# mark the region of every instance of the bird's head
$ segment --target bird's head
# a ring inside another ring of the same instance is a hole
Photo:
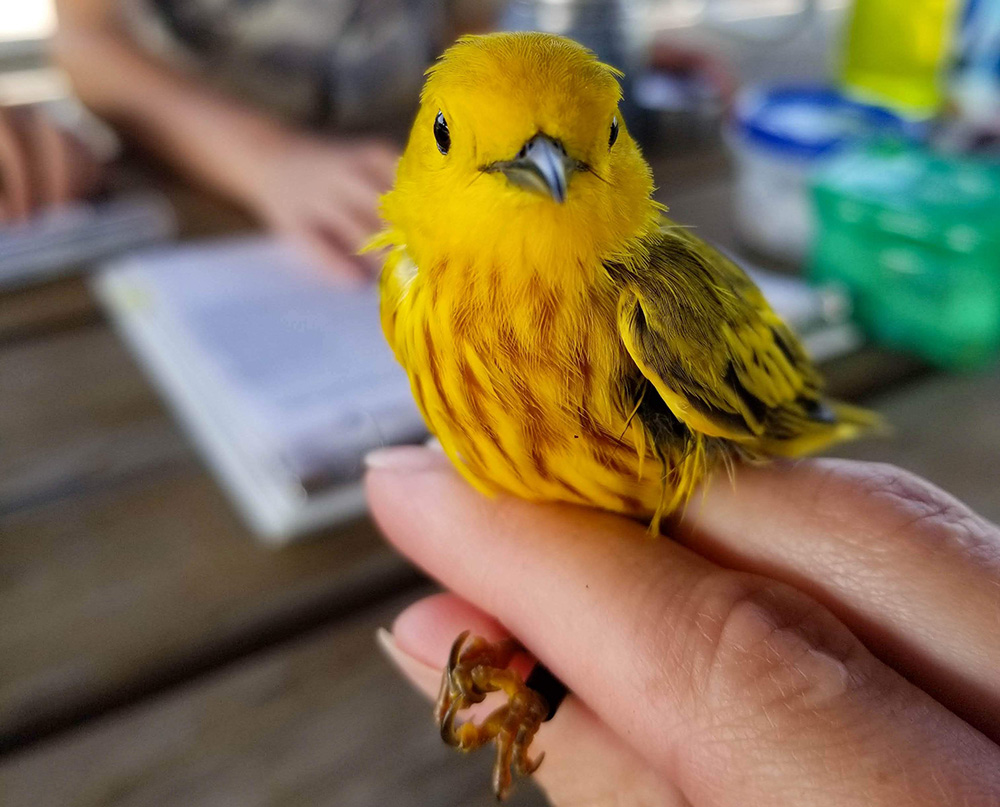
[[[569,39],[536,33],[506,33],[462,38],[429,70],[420,108],[399,167],[396,185],[384,200],[383,210],[392,227],[400,232],[418,265],[430,265],[444,256],[511,265],[553,266],[553,256],[560,256],[559,265],[590,265],[626,249],[629,242],[656,224],[657,206],[651,200],[651,172],[623,123],[618,107],[621,96],[618,71],[598,61],[591,52]]]

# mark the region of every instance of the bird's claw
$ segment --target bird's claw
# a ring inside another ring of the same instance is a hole
[[[481,637],[469,637],[468,630],[459,636],[452,646],[435,709],[435,715],[443,741],[464,752],[472,751],[495,739],[498,752],[493,772],[494,793],[502,801],[509,793],[514,775],[527,776],[534,772],[542,762],[543,754],[532,760],[528,757],[528,749],[537,730],[548,714],[548,704],[540,694],[527,687],[522,679],[506,667],[521,647],[515,640],[507,639],[491,644]],[[503,690],[509,701],[488,715],[480,724],[466,722],[456,725],[458,712],[485,700],[487,693]]]

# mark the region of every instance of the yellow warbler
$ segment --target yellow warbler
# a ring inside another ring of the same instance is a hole
[[[737,459],[798,456],[857,435],[876,423],[870,412],[823,400],[820,377],[797,340],[738,266],[664,215],[665,208],[652,200],[652,173],[620,117],[618,73],[570,39],[520,32],[462,38],[429,70],[418,113],[392,189],[381,202],[387,226],[371,245],[389,249],[380,283],[383,330],[408,375],[426,423],[465,478],[483,492],[588,505],[643,518],[658,532],[660,516],[679,508],[708,473]],[[494,777],[498,795],[507,792],[511,773],[533,769],[525,750],[549,707],[503,669],[515,646],[460,640],[453,651],[437,712],[445,739],[466,750],[497,736],[502,744]],[[480,725],[454,726],[455,713],[493,688],[509,693],[512,701]]]

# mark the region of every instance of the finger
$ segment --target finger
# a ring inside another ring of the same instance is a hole
[[[380,193],[386,190],[394,183],[397,162],[399,156],[397,151],[385,144],[376,142],[362,146],[362,165],[369,178],[375,183]]]
[[[353,285],[362,283],[367,276],[353,259],[337,243],[326,236],[322,231],[306,226],[285,226],[282,230],[291,241],[300,245],[304,252],[337,279]]]
[[[0,109],[0,190],[2,190],[4,210],[9,217],[16,220],[26,218],[30,210],[31,203],[30,186],[30,173],[25,148],[18,130],[23,116],[14,111]]]
[[[729,103],[737,88],[737,81],[732,71],[724,62],[714,55],[699,49],[686,47],[670,42],[654,43],[651,55],[651,64],[662,70],[684,73],[701,73],[713,84],[724,100]]]
[[[324,210],[331,210],[337,213],[348,210],[361,228],[363,241],[365,241],[380,228],[381,224],[378,209],[379,200],[383,189],[369,177],[362,174],[346,174],[340,177],[340,182],[327,201]]]
[[[376,276],[381,268],[385,255],[377,252],[362,252],[364,248],[381,227],[381,221],[371,199],[367,201],[345,201],[344,206],[351,215],[355,226],[351,240],[357,245],[353,251],[355,259],[368,278]]]
[[[52,124],[45,115],[35,114],[33,122],[34,136],[34,146],[32,150],[36,163],[33,174],[38,178],[39,191],[38,195],[40,203],[47,205],[55,205],[67,202],[71,197],[72,175],[70,150],[67,136]]]
[[[1000,749],[871,656],[854,636],[824,609],[790,587],[756,576],[725,570],[668,541],[650,542],[641,525],[599,512],[565,506],[535,505],[509,498],[486,499],[462,481],[434,451],[414,448],[379,452],[369,458],[368,493],[374,515],[393,543],[460,596],[495,615],[614,731],[679,787],[693,803],[719,805],[855,805],[861,792],[867,805],[986,803],[981,795],[1000,796]]]
[[[329,199],[317,213],[317,223],[337,241],[347,254],[355,255],[376,231],[374,207],[366,205],[363,197],[360,201],[346,195],[343,199]]]
[[[352,211],[357,222],[361,229],[360,247],[365,245],[371,237],[377,233],[382,227],[382,222],[377,207],[378,197],[376,194],[373,199],[357,204],[352,207]]]
[[[73,182],[71,193],[75,198],[83,197],[96,192],[100,189],[104,180],[105,165],[90,148],[77,138],[71,138],[69,142],[71,150],[71,158],[74,169],[72,173]]]
[[[330,203],[325,210],[322,218],[317,220],[316,229],[351,261],[359,278],[366,280],[370,280],[378,268],[377,260],[372,255],[358,254],[374,232],[373,228],[365,224],[363,213],[353,209],[346,203],[340,204]]]
[[[890,466],[835,460],[824,460],[739,471],[734,486],[720,480],[709,486],[703,502],[693,501],[682,539],[687,545],[724,565],[758,572],[787,582],[816,597],[843,619],[879,656],[993,738],[1000,739],[1000,531],[947,494],[920,479]]]
[[[575,697],[568,696],[553,719],[543,725],[531,746],[532,757],[544,752],[545,760],[533,777],[554,805],[613,804],[623,807],[653,804],[680,807],[688,804],[679,791],[654,772],[633,750],[623,743]],[[495,620],[454,595],[440,594],[419,601],[408,608],[396,619],[391,632],[379,631],[379,642],[386,654],[412,683],[431,700],[436,696],[452,642],[461,631],[468,630],[491,641],[497,641],[509,635]]]

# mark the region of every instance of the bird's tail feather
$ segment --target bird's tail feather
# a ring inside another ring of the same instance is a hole
[[[892,431],[882,415],[868,409],[837,401],[826,401],[827,405],[834,415],[832,422],[820,424],[791,440],[775,441],[767,447],[768,453],[783,457],[796,458],[820,452],[836,444],[857,439],[864,436],[886,436]]]

